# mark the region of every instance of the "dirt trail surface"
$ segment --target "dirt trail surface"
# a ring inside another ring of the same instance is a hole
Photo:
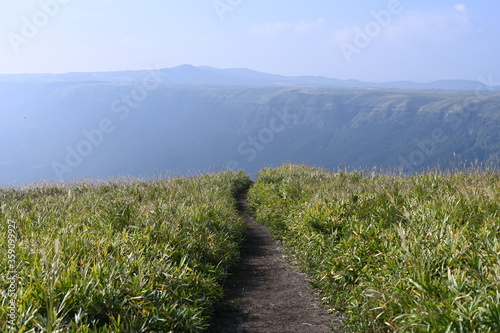
[[[341,332],[341,322],[337,315],[328,315],[326,309],[321,306],[318,297],[312,293],[305,274],[301,273],[284,258],[281,247],[272,238],[267,227],[258,224],[247,214],[248,206],[246,193],[239,195],[238,208],[248,223],[248,234],[242,250],[240,264],[233,276],[226,284],[227,296],[224,303],[216,312],[211,328],[208,332],[265,333],[284,333],[288,332],[305,333]]]

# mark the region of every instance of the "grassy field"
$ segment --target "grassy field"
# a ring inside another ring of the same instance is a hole
[[[215,303],[219,301],[223,293],[222,284],[229,268],[239,259],[239,248],[245,229],[245,223],[235,210],[235,193],[249,185],[250,179],[243,173],[226,172],[190,178],[180,178],[157,181],[143,181],[40,185],[17,189],[0,189],[0,235],[0,260],[1,278],[0,330],[6,332],[199,332],[206,328]]]
[[[1,275],[0,332],[202,332],[208,327],[212,311],[223,295],[224,279],[239,257],[239,246],[245,234],[245,223],[235,210],[235,193],[250,186],[250,179],[242,172],[226,172],[195,177],[152,181],[81,182],[74,184],[46,184],[0,190],[0,267]],[[500,174],[496,172],[458,172],[454,174],[431,172],[408,177],[358,172],[331,172],[304,166],[286,165],[280,168],[262,170],[248,194],[252,211],[258,220],[269,226],[311,278],[312,285],[321,290],[324,302],[334,310],[342,311],[350,332],[500,332]]]
[[[406,177],[355,172],[330,173],[324,170],[301,166],[286,165],[280,168],[261,171],[249,194],[250,205],[256,218],[271,228],[312,279],[313,285],[321,290],[325,302],[333,309],[343,312],[350,332],[500,332],[500,173],[491,171],[461,172],[453,174],[434,172]]]

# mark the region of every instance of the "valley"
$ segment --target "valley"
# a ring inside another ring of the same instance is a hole
[[[0,79],[0,102],[3,106],[1,140],[0,182],[4,184],[46,180],[68,180],[88,177],[106,179],[122,175],[149,177],[167,172],[180,175],[196,172],[242,169],[254,176],[261,167],[280,165],[285,162],[306,163],[335,170],[340,167],[372,169],[376,168],[399,172],[414,173],[437,167],[445,169],[462,164],[498,165],[500,150],[500,93],[495,90],[426,90],[371,88],[333,88],[317,86],[245,85],[244,76],[239,85],[207,84],[203,75],[218,82],[225,71],[205,70],[191,67],[138,73],[134,72],[45,76],[38,75]],[[181,78],[190,83],[181,85]]]

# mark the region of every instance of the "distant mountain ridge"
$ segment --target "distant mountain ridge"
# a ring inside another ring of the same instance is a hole
[[[195,67],[186,65],[163,70],[96,73],[73,73],[58,75],[0,75],[0,184],[24,183],[38,180],[77,179],[87,177],[104,179],[121,175],[148,177],[165,173],[183,175],[191,173],[240,168],[253,175],[264,167],[280,165],[287,162],[309,164],[333,169],[344,167],[369,169],[376,167],[410,173],[423,171],[436,166],[446,169],[476,161],[485,165],[500,167],[500,90],[395,89],[370,87],[347,88],[363,83],[312,77],[285,77],[241,69],[220,70],[208,67]],[[401,87],[415,84],[403,81]],[[469,82],[471,87],[479,83]]]
[[[287,76],[264,73],[245,68],[227,69],[219,69],[207,66],[196,67],[191,65],[182,65],[171,68],[148,70],[103,72],[89,73],[43,74],[8,74],[0,75],[0,81],[17,81],[82,82],[95,82],[125,84],[131,83],[145,76],[149,71],[161,78],[163,84],[176,85],[211,85],[234,86],[288,86],[326,88],[380,88],[403,89],[417,89],[421,90],[430,89],[465,90],[500,90],[500,85],[488,86],[481,82],[468,80],[442,80],[426,83],[420,83],[409,81],[400,81],[380,83],[366,82],[355,80],[343,80],[318,76]]]

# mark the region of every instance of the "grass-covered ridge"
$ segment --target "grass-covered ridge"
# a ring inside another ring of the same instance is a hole
[[[206,328],[214,305],[222,296],[222,282],[230,267],[238,260],[240,244],[246,225],[235,209],[235,193],[249,186],[250,180],[244,173],[226,172],[190,178],[178,178],[166,180],[119,183],[33,186],[28,188],[0,190],[0,231],[3,236],[0,240],[1,298],[0,311],[1,332],[8,330],[8,314],[12,314],[13,332],[169,332],[198,332]]]
[[[386,175],[341,172],[335,173],[303,166],[286,165],[280,168],[262,170],[249,193],[250,204],[257,219],[269,226],[312,277],[312,283],[322,291],[324,300],[333,308],[343,312],[351,332],[500,332],[500,174],[496,172],[459,172],[455,174],[443,174],[434,172],[407,177]]]

